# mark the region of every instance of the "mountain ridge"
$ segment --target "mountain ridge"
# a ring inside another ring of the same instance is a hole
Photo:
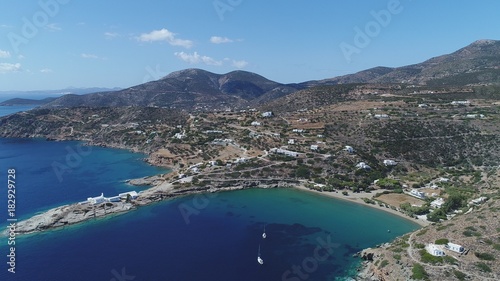
[[[425,86],[458,86],[496,84],[500,84],[500,41],[495,40],[481,39],[452,53],[431,58],[421,63],[398,67],[390,67],[378,66],[351,74],[320,80],[315,80],[296,83],[285,84],[270,80],[258,74],[246,71],[238,70],[222,74],[218,74],[195,68],[186,69],[173,72],[160,79],[117,91],[109,92],[98,92],[82,96],[70,95],[64,96],[46,105],[46,107],[103,106],[142,106],[180,108],[188,110],[197,109],[208,110],[230,108],[242,108],[252,106],[258,106],[307,88],[329,85],[363,83],[392,84],[401,84]]]

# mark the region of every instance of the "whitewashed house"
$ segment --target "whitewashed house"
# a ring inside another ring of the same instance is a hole
[[[289,139],[288,142],[288,144],[293,145],[295,144],[295,139]]]
[[[383,163],[385,166],[393,166],[397,165],[397,162],[393,160],[384,160]]]
[[[452,101],[451,104],[454,105],[466,105],[470,104],[470,101],[466,100],[464,101]]]
[[[426,108],[430,105],[424,104],[419,104],[418,107],[421,108]]]
[[[270,151],[270,153],[278,154],[282,154],[286,156],[294,157],[298,157],[300,153],[293,151],[283,149],[279,148],[271,148]]]
[[[375,113],[374,118],[381,119],[385,119],[389,118],[389,115],[387,114],[376,114]]]
[[[425,199],[426,197],[425,193],[417,190],[416,189],[412,189],[410,192],[410,196],[411,195],[420,199]]]
[[[430,206],[433,208],[440,208],[444,203],[444,199],[440,197],[441,198],[438,198],[430,203]]]
[[[362,169],[369,170],[372,168],[364,162],[361,162],[359,163],[355,166],[359,169]]]
[[[319,150],[319,146],[317,145],[311,145],[310,148],[310,150],[315,151]]]
[[[262,124],[261,123],[257,121],[255,121],[251,122],[251,125],[254,126],[261,126]]]
[[[129,191],[131,192],[120,193],[118,196],[123,199],[126,199],[129,195],[131,199],[136,199],[138,197],[138,193],[135,191]]]
[[[430,244],[426,246],[426,251],[430,254],[434,256],[445,256],[445,254],[443,250],[437,245],[433,244]]]
[[[96,197],[89,197],[87,200],[90,204],[95,205],[95,204],[99,204],[107,202],[109,202],[106,197],[105,198],[102,192],[101,195]]]
[[[348,153],[352,153],[351,154],[355,152],[356,151],[352,148],[354,147],[349,146],[345,146],[344,150],[348,152]]]
[[[302,133],[305,131],[302,129],[293,129],[292,132],[298,133]]]
[[[445,244],[445,248],[452,251],[459,253],[463,253],[465,249],[460,245],[449,242],[446,246]]]
[[[268,112],[264,112],[260,115],[263,117],[267,118],[268,117],[272,117],[273,115],[274,114],[270,111]]]

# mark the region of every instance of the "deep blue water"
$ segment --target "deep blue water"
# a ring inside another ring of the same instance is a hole
[[[351,255],[364,248],[387,241],[419,227],[409,221],[365,206],[292,189],[260,189],[184,197],[158,203],[118,216],[92,221],[58,230],[16,238],[16,274],[8,273],[6,264],[8,251],[6,237],[0,237],[0,280],[45,280],[49,281],[84,280],[128,281],[243,280],[335,280],[353,272],[358,263]],[[63,161],[67,153],[67,146],[77,146],[77,142],[58,142],[5,140],[0,141],[1,176],[5,177],[7,166],[15,166],[19,180],[19,212],[27,215],[50,206],[83,200],[103,191],[110,195],[129,188],[119,182],[124,179],[152,173],[154,168],[139,161],[142,156],[119,150],[96,148],[59,182],[51,169],[52,161]],[[256,261],[259,245],[264,263],[261,267]],[[265,226],[267,239],[261,237]],[[7,209],[2,201],[1,210]]]
[[[26,111],[35,108],[35,106],[31,105],[24,105],[22,106],[0,106],[0,117],[3,116],[4,116],[18,112],[22,111]]]

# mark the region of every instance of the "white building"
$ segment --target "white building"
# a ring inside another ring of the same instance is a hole
[[[257,121],[254,121],[250,124],[253,126],[261,126],[261,123]]]
[[[292,132],[298,133],[302,133],[305,131],[302,129],[293,129]]]
[[[292,157],[298,157],[300,153],[293,151],[291,151],[279,148],[271,148],[270,151],[270,153],[281,154]]]
[[[470,101],[466,100],[464,101],[452,101],[451,104],[454,105],[466,105],[470,104]]]
[[[430,254],[434,256],[445,256],[445,254],[443,250],[437,245],[433,244],[430,244],[426,246],[426,251]]]
[[[99,204],[107,202],[109,202],[106,197],[105,198],[102,192],[101,195],[96,197],[89,197],[87,200],[90,204],[95,205],[95,204]]]
[[[319,148],[319,146],[317,145],[311,145],[310,148],[310,150],[317,151]]]
[[[419,104],[418,107],[421,108],[426,108],[429,106],[426,104]]]
[[[176,133],[173,138],[179,139],[183,139],[187,136],[183,133]]]
[[[131,200],[132,199],[136,199],[138,197],[138,193],[135,191],[129,191],[131,192],[120,193],[118,196],[123,199],[125,199],[130,195]]]
[[[354,147],[349,146],[345,146],[344,150],[345,150],[349,153],[353,153],[356,151],[352,148]]]
[[[355,166],[359,169],[362,169],[369,170],[372,168],[364,162],[361,162],[359,163]]]
[[[452,251],[459,253],[463,253],[465,249],[460,245],[449,242],[446,246],[445,244],[445,248]]]
[[[273,113],[269,111],[270,112],[264,112],[260,115],[263,117],[272,117],[273,115]]]
[[[375,113],[374,118],[381,119],[385,119],[389,118],[389,115],[385,114],[376,114]]]
[[[288,144],[292,145],[295,144],[295,139],[289,139],[288,142]]]
[[[426,197],[425,193],[417,190],[416,189],[412,189],[410,193],[410,195],[411,195],[420,199],[425,199]]]
[[[398,165],[396,164],[398,163],[393,160],[384,160],[383,163],[385,166],[393,166]]]
[[[430,203],[430,206],[434,208],[440,208],[444,203],[444,199],[440,197],[441,198],[438,198]]]

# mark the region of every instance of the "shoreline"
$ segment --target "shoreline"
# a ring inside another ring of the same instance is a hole
[[[413,222],[423,227],[427,226],[431,224],[431,222],[418,219],[413,219],[402,213],[393,209],[379,206],[378,204],[367,204],[361,199],[366,198],[370,199],[373,197],[373,193],[350,193],[346,196],[339,192],[323,191],[323,192],[307,188],[303,185],[298,185],[293,188],[305,191],[314,193],[323,196],[336,199],[343,200],[354,203],[384,211]]]

